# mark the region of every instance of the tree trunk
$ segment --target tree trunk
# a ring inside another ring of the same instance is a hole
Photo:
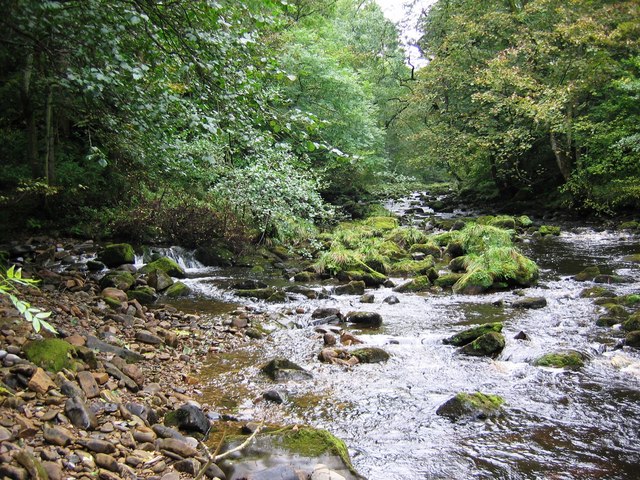
[[[567,148],[563,148],[554,132],[550,132],[550,138],[551,146],[555,156],[557,165],[561,174],[566,182],[568,180],[572,170],[572,159]]]
[[[48,86],[48,92],[46,102],[45,127],[45,145],[46,149],[44,171],[45,169],[45,176],[47,185],[52,185],[55,181],[55,152],[54,148],[55,144],[55,138],[53,124],[53,86]]]
[[[23,114],[26,125],[27,149],[27,160],[31,168],[33,178],[39,178],[41,173],[40,163],[38,159],[38,139],[36,118],[31,98],[31,79],[33,74],[34,64],[34,57],[33,53],[28,53],[26,60],[26,64],[24,70],[22,86],[20,90]]]

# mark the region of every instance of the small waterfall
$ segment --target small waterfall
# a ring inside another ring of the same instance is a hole
[[[195,258],[195,251],[186,249],[178,246],[173,246],[169,247],[145,247],[143,254],[141,256],[137,255],[135,261],[136,267],[150,262],[162,256],[167,257],[175,261],[179,266],[185,270],[194,270],[206,268],[205,266]]]

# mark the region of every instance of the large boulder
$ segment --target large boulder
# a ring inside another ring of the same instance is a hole
[[[537,309],[544,308],[547,304],[547,300],[543,297],[524,297],[524,298],[517,300],[512,303],[512,308],[525,309]]]
[[[385,351],[379,348],[375,347],[364,347],[348,352],[353,356],[357,358],[360,363],[378,363],[387,361],[391,356]]]
[[[161,292],[173,285],[174,281],[169,274],[161,270],[157,270],[148,274],[147,279],[147,284],[156,290],[156,291]]]
[[[142,273],[148,274],[159,270],[167,274],[172,277],[179,278],[184,278],[185,274],[184,270],[179,266],[177,262],[168,257],[162,257],[149,263],[143,267],[140,271]]]
[[[133,264],[135,261],[135,253],[133,248],[130,244],[124,243],[112,244],[106,246],[102,252],[98,255],[97,259],[109,268],[114,268],[124,264]]]
[[[377,328],[381,326],[382,322],[382,318],[380,314],[376,312],[349,312],[345,317],[346,322],[355,323],[365,327]]]
[[[486,394],[477,391],[476,393],[459,393],[445,402],[436,410],[436,414],[442,416],[446,417],[453,421],[457,421],[463,419],[483,419],[495,417],[502,415],[502,407],[504,400],[501,396]]]
[[[108,288],[110,287],[125,291],[132,287],[135,283],[135,278],[130,272],[119,270],[112,270],[108,272],[100,279],[99,284],[102,289]]]
[[[337,295],[360,295],[364,294],[365,288],[365,281],[351,281],[345,285],[340,285],[335,287],[334,292]]]
[[[157,299],[157,294],[155,290],[151,287],[147,286],[140,286],[136,288],[128,290],[127,295],[129,300],[139,300],[140,304],[147,305],[154,303]]]
[[[560,368],[576,370],[584,366],[586,360],[586,356],[580,352],[573,350],[566,350],[564,351],[553,352],[544,355],[535,360],[534,365],[538,366]]]
[[[460,352],[467,355],[474,356],[496,356],[505,348],[505,338],[501,333],[495,332],[490,332],[479,337],[473,341],[461,347]]]

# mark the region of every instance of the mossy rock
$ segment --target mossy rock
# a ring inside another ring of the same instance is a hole
[[[348,282],[361,281],[368,287],[376,287],[383,284],[387,280],[386,276],[375,271],[350,270],[339,272],[336,276],[336,278],[342,281]]]
[[[599,268],[596,266],[592,266],[586,268],[579,273],[574,276],[573,279],[580,282],[593,280],[595,277],[601,273]]]
[[[468,223],[460,233],[460,239],[464,254],[474,254],[478,255],[482,254],[491,248],[511,247],[512,243],[513,231],[508,230],[488,225],[482,225],[474,223]]]
[[[115,310],[120,310],[122,307],[122,303],[116,299],[109,297],[104,297],[103,299],[106,304],[110,307]]]
[[[640,253],[636,254],[628,255],[624,257],[623,256],[623,260],[628,262],[639,263],[640,263]]]
[[[496,356],[501,353],[505,346],[505,338],[501,333],[493,332],[489,332],[479,337],[473,341],[461,347],[460,352],[466,355],[475,356]]]
[[[404,283],[394,288],[393,291],[399,293],[413,293],[427,291],[431,286],[431,282],[428,276],[424,275],[416,277],[411,280]]]
[[[412,244],[408,252],[413,253],[423,253],[430,256],[435,257],[440,257],[440,247],[434,243],[422,243],[418,244]]]
[[[503,324],[500,322],[495,322],[493,323],[488,323],[471,328],[458,333],[447,339],[443,340],[443,343],[455,346],[463,346],[472,342],[482,336],[488,333],[495,332],[500,333],[503,328]]]
[[[504,229],[509,229],[514,230],[516,227],[516,220],[511,216],[501,215],[492,219],[489,223],[489,225]]]
[[[168,288],[166,289],[164,293],[167,297],[171,298],[175,298],[187,296],[191,294],[191,290],[188,286],[183,283],[178,281],[173,284]]]
[[[602,306],[606,309],[609,316],[613,316],[619,318],[626,318],[630,315],[628,311],[621,305],[613,303],[608,303]]]
[[[634,306],[640,304],[640,294],[630,294],[625,296],[621,298],[623,298],[623,304],[629,306]]]
[[[152,287],[146,286],[141,286],[134,289],[127,291],[127,295],[129,300],[138,300],[139,304],[148,305],[154,303],[158,297],[156,291]]]
[[[456,395],[443,404],[436,410],[436,414],[442,416],[449,418],[450,420],[457,421],[463,419],[483,419],[497,417],[503,414],[502,407],[505,402],[503,398],[497,395],[485,394],[480,392],[468,393],[463,392]]]
[[[628,333],[625,337],[625,344],[630,347],[639,348],[640,348],[640,330],[635,330],[637,331],[632,331]]]
[[[596,286],[597,287],[592,287],[582,290],[580,294],[580,298],[601,298],[603,297],[612,298],[616,297],[616,294],[608,288]]]
[[[394,217],[388,216],[376,216],[374,217],[370,217],[365,220],[364,224],[369,226],[376,230],[384,231],[388,230],[392,230],[398,227],[398,219]]]
[[[607,316],[602,316],[597,319],[596,324],[597,326],[604,327],[610,327],[619,323],[620,323],[620,318],[611,317]]]
[[[391,357],[387,352],[380,348],[374,347],[366,347],[364,348],[360,348],[349,352],[353,357],[354,355],[358,359],[360,363],[379,363],[387,361]]]
[[[161,270],[157,270],[148,274],[147,282],[149,286],[153,287],[156,291],[160,292],[170,287],[174,282],[170,275],[165,272]]]
[[[481,270],[477,270],[463,274],[457,282],[453,286],[453,292],[457,294],[462,294],[473,295],[482,293],[489,289],[494,282],[493,278],[487,271]]]
[[[632,315],[622,323],[622,328],[623,330],[628,332],[633,331],[640,330],[640,312]]]
[[[334,292],[337,295],[360,295],[364,294],[365,288],[365,281],[352,281],[345,285],[340,285],[335,287]]]
[[[285,358],[276,358],[261,367],[261,371],[275,381],[304,380],[312,378],[312,374],[293,362]]]
[[[147,274],[160,270],[172,277],[180,278],[184,278],[186,276],[184,270],[175,261],[170,258],[166,257],[162,257],[142,267],[141,272]]]
[[[116,288],[125,291],[132,287],[135,283],[135,277],[129,272],[121,270],[112,270],[108,272],[100,279],[99,284],[102,289],[110,287]]]
[[[109,268],[113,268],[125,264],[133,264],[135,261],[135,252],[132,246],[127,243],[122,243],[118,244],[111,244],[107,245],[97,258],[100,262],[104,263]]]
[[[316,279],[317,275],[314,273],[306,271],[302,271],[295,274],[293,278],[295,282],[300,282],[302,283],[309,282]]]
[[[526,215],[522,215],[522,216],[517,217],[516,222],[519,227],[525,228],[525,229],[530,227],[533,225],[533,221]]]
[[[534,365],[538,366],[571,369],[578,369],[584,366],[586,358],[582,353],[572,350],[563,351],[548,353],[537,359],[534,363]]]
[[[556,226],[543,225],[539,227],[538,231],[540,235],[545,236],[559,236],[560,234],[560,227]]]
[[[467,268],[467,256],[460,256],[455,258],[451,259],[448,266],[451,271],[455,273],[459,273],[466,272]]]
[[[75,351],[74,347],[64,340],[54,338],[34,341],[27,343],[23,348],[26,358],[30,361],[46,370],[57,372],[63,369],[72,369],[76,366],[72,356]]]
[[[450,232],[445,232],[437,234],[431,236],[431,240],[441,247],[445,247],[450,243],[459,241],[460,237],[460,231],[448,231]]]
[[[432,256],[429,256],[424,259],[419,261],[413,260],[405,260],[391,265],[389,270],[391,274],[400,275],[425,275],[430,269],[434,268],[435,263]]]
[[[447,274],[441,275],[434,281],[434,285],[443,288],[450,288],[464,275],[461,273],[451,273]]]
[[[205,265],[210,266],[233,266],[234,254],[226,245],[219,243],[215,243],[211,245],[202,246],[196,249],[195,255],[196,259]]]
[[[628,222],[624,222],[618,227],[622,230],[636,230],[640,229],[640,223],[636,221],[626,221]]]
[[[628,276],[617,275],[601,274],[596,276],[593,280],[595,283],[606,284],[616,284],[633,283],[634,279]]]

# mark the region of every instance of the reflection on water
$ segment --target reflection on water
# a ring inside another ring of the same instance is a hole
[[[389,306],[380,301],[392,292],[384,288],[372,291],[376,297],[375,304],[361,305],[356,297],[344,296],[314,301],[302,300],[286,304],[287,309],[299,306],[309,312],[296,318],[304,321],[317,306],[337,306],[344,312],[356,309],[380,312],[385,322],[379,331],[351,329],[367,344],[384,347],[393,357],[386,363],[348,368],[320,363],[316,357],[322,346],[321,336],[309,328],[275,330],[266,341],[255,342],[225,357],[212,357],[210,370],[203,373],[212,380],[206,399],[225,412],[247,419],[268,418],[290,423],[303,422],[330,430],[348,443],[356,468],[369,479],[451,479],[486,478],[531,479],[638,478],[640,459],[640,356],[637,350],[611,348],[623,336],[619,330],[595,326],[598,309],[591,300],[579,298],[580,290],[594,284],[574,282],[570,277],[587,266],[598,265],[603,272],[627,274],[640,279],[639,266],[622,260],[625,255],[640,251],[637,236],[576,228],[558,237],[528,240],[520,245],[542,268],[539,286],[523,291],[527,296],[545,296],[549,306],[539,310],[514,310],[508,305],[519,297],[508,291],[473,297],[444,294],[397,294],[401,303]],[[453,423],[434,414],[438,406],[459,391],[481,391],[505,397],[506,416],[481,422]],[[462,357],[441,341],[469,324],[503,321],[507,346],[498,359]],[[281,406],[257,401],[262,392],[275,386],[259,373],[260,364],[278,355],[289,358],[313,373],[313,380],[276,386],[287,391],[290,400]],[[535,367],[530,363],[544,353],[563,348],[577,349],[589,356],[588,366],[577,372]],[[219,281],[211,283],[201,277],[190,280],[200,293],[227,302],[233,299]],[[640,293],[640,283],[609,285],[617,294]],[[259,306],[281,314],[285,305]],[[514,335],[523,330],[530,340],[514,340]],[[194,310],[207,310],[206,302],[194,304]]]

